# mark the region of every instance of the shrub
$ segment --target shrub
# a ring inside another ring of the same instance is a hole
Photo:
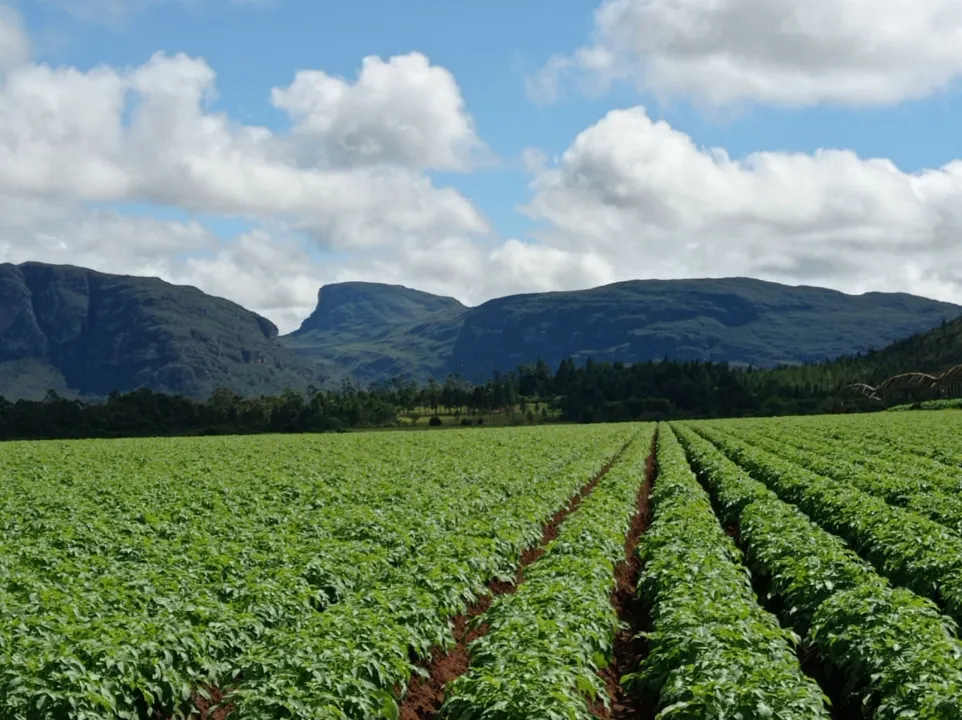
[[[429,426],[434,427],[441,426],[442,422],[441,418],[437,416],[432,416],[429,420]]]

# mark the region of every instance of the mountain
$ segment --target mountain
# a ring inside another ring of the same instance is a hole
[[[456,300],[394,285],[358,282],[326,285],[319,290],[317,307],[298,330],[281,339],[285,346],[312,362],[327,376],[347,377],[366,382],[401,376],[421,378],[445,374],[451,351],[461,330],[461,320],[469,309]]]
[[[298,331],[280,339],[285,346],[316,364],[329,378],[349,377],[362,382],[385,380],[397,375],[421,379],[457,373],[470,380],[487,378],[496,370],[506,371],[541,357],[554,367],[568,356],[583,360],[635,362],[662,358],[712,360],[759,367],[816,362],[880,348],[900,338],[932,328],[961,314],[960,306],[901,293],[868,293],[857,296],[815,287],[795,287],[745,278],[629,281],[583,291],[522,294],[493,300],[470,309],[454,300],[396,286],[362,283],[335,284],[321,288],[317,308]]]
[[[912,372],[920,372],[936,375],[962,364],[962,318],[958,318],[931,329],[897,341],[879,350],[855,356],[843,356],[821,366],[828,370],[837,383],[865,383],[876,385],[895,375]]]
[[[470,380],[487,379],[496,370],[508,371],[540,357],[555,367],[564,359],[632,362],[664,358],[713,360],[766,367],[822,361],[862,353],[857,357],[837,360],[842,375],[881,375],[909,369],[939,369],[962,361],[962,307],[904,294],[869,293],[855,296],[813,287],[793,287],[744,278],[665,281],[630,281],[584,291],[514,295],[469,308],[455,300],[397,286],[369,283],[340,283],[321,287],[316,309],[294,333],[280,338],[272,322],[231,302],[153,278],[110,275],[76,267],[28,263],[22,265],[0,264],[0,397],[41,398],[49,388],[62,394],[96,397],[140,387],[201,398],[223,385],[245,395],[270,394],[348,378],[364,383],[401,376],[421,380],[456,373]],[[874,354],[865,352],[942,324],[946,328],[914,337]]]
[[[225,386],[245,395],[276,394],[288,387],[300,390],[320,376],[311,364],[278,344],[278,329],[270,321],[231,302],[205,294],[196,288],[173,285],[154,278],[111,275],[77,267],[29,263],[20,265],[0,264],[0,395],[9,399],[42,397],[48,388],[69,395],[101,397],[115,389],[125,391],[142,387],[194,397],[206,397],[216,387]]]

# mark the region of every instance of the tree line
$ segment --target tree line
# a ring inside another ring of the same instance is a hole
[[[507,415],[516,424],[559,420],[581,423],[819,413],[837,409],[835,395],[841,375],[831,365],[809,366],[805,369],[760,370],[700,361],[663,361],[628,364],[587,361],[580,365],[568,358],[555,370],[542,360],[520,366],[515,371],[494,374],[486,383],[470,383],[457,376],[421,383],[400,379],[363,388],[346,381],[335,389],[311,387],[305,392],[286,391],[278,396],[242,397],[228,389],[218,389],[205,401],[141,389],[125,393],[113,392],[103,402],[64,398],[51,390],[42,401],[0,399],[0,439],[107,437],[282,432],[318,432],[393,426],[404,420],[406,424],[431,425],[431,418],[443,414],[468,425],[494,414]]]

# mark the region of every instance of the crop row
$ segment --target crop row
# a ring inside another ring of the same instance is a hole
[[[842,482],[816,474],[723,431],[717,423],[697,424],[696,429],[754,476],[773,489],[781,499],[796,505],[823,528],[842,537],[889,579],[937,602],[956,620],[962,619],[962,538],[944,526],[912,511],[890,505],[881,499]]]
[[[805,677],[792,648],[798,637],[780,627],[776,619],[759,606],[735,545],[719,525],[707,495],[690,470],[684,454],[670,429],[663,426],[658,440],[658,477],[652,494],[653,520],[639,547],[644,566],[639,593],[652,606],[653,630],[649,634],[650,652],[640,672],[626,679],[630,686],[650,697],[658,697],[662,716],[681,719],[771,717],[805,720],[828,717],[822,693],[815,682]]]
[[[540,526],[623,445],[635,428],[559,429],[440,434],[414,442],[402,436],[201,439],[6,445],[0,460],[0,573],[0,719],[146,717],[158,709],[169,714],[189,711],[191,694],[206,687],[232,688],[239,717],[369,718],[393,711],[395,690],[412,674],[411,654],[424,657],[432,646],[452,642],[447,620],[483,591],[488,578],[511,576],[522,549],[540,539]]]
[[[483,592],[483,584],[491,578],[512,579],[522,551],[540,540],[542,526],[622,447],[637,427],[596,435],[598,445],[561,470],[530,484],[515,476],[501,505],[474,519],[473,526],[432,546],[421,547],[421,561],[393,582],[366,589],[324,612],[307,617],[305,623],[280,627],[258,640],[245,655],[244,681],[237,691],[238,719],[273,717],[342,718],[394,717],[397,703],[388,696],[406,685],[414,669],[409,662],[410,655],[425,659],[433,646],[448,647],[454,643],[449,620]]]
[[[962,717],[962,647],[954,636],[955,624],[940,614],[932,602],[901,588],[892,588],[838,538],[826,532],[749,475],[704,438],[682,425],[678,430],[692,464],[710,488],[726,523],[736,523],[751,568],[765,585],[784,621],[804,637],[805,644],[814,648],[841,700],[858,713],[881,720],[916,718],[923,720],[956,720]]]
[[[813,422],[810,418],[803,422],[791,422],[781,419],[750,420],[731,423],[729,429],[734,432],[744,431],[778,440],[783,439],[799,450],[820,452],[828,447],[847,465],[859,467],[866,471],[883,474],[895,469],[908,475],[911,483],[919,489],[955,493],[962,490],[962,468],[922,455],[914,453],[906,447],[908,435],[923,429],[910,424],[911,417],[904,421],[900,434],[891,436],[886,440],[872,440],[860,432],[861,425],[850,421],[842,424]]]
[[[634,440],[628,451],[585,500],[561,525],[557,538],[548,545],[543,556],[525,570],[525,581],[514,594],[498,596],[485,614],[477,619],[490,629],[472,644],[470,669],[452,684],[443,711],[452,720],[495,718],[499,720],[522,720],[530,718],[563,718],[573,720],[592,720],[591,702],[608,702],[606,690],[598,674],[611,660],[614,639],[620,622],[609,598],[615,586],[615,566],[624,559],[624,544],[645,474],[654,428],[652,424]]]
[[[888,503],[907,508],[938,522],[957,533],[962,532],[962,499],[959,495],[959,482],[942,473],[934,474],[930,468],[919,467],[926,461],[916,456],[910,457],[884,450],[865,455],[862,449],[849,443],[838,441],[815,440],[788,432],[779,432],[777,439],[764,432],[769,427],[760,425],[757,429],[738,426],[734,434],[752,444],[818,474],[846,483],[858,489],[880,497]]]
[[[921,465],[958,480],[962,474],[959,458],[962,453],[962,412],[950,411],[901,414],[876,413],[869,415],[843,415],[828,417],[796,418],[781,420],[773,419],[765,421],[773,426],[803,431],[815,438],[834,443],[856,444],[867,456],[876,452],[897,453],[910,456],[912,460],[921,458]]]

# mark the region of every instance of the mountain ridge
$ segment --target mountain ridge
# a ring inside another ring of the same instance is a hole
[[[328,284],[319,289],[317,307],[294,332],[281,336],[273,322],[228,300],[154,278],[103,273],[76,266],[0,263],[0,396],[40,398],[48,391],[94,398],[141,387],[201,398],[221,386],[244,395],[276,395],[288,388],[299,392],[311,384],[333,386],[346,379],[362,384],[386,382],[398,377],[421,381],[457,374],[470,381],[487,380],[496,371],[509,372],[540,357],[556,368],[563,359],[633,362],[663,359],[702,360],[763,367],[819,362],[882,348],[962,315],[960,306],[901,293],[868,292],[858,296],[813,286],[790,286],[749,278],[625,281],[591,289],[510,295],[470,307],[454,299],[398,285],[358,282]]]
[[[764,367],[822,361],[879,348],[910,334],[929,329],[962,313],[962,307],[903,293],[870,292],[856,295],[814,286],[791,286],[750,278],[739,277],[680,280],[632,280],[584,290],[518,294],[490,300],[470,308],[459,304],[446,312],[415,312],[409,317],[393,314],[389,323],[353,323],[346,327],[328,324],[321,333],[305,328],[279,341],[319,365],[328,375],[376,383],[400,375],[422,380],[456,373],[471,381],[488,378],[495,370],[507,371],[540,357],[555,367],[564,359],[632,362],[659,359],[701,359]],[[365,284],[379,295],[417,293],[423,304],[423,292],[400,286]]]
[[[102,273],[76,266],[29,262],[18,265],[0,263],[0,396],[35,396],[42,388],[32,386],[38,376],[58,392],[102,397],[113,390],[127,391],[141,387],[202,398],[221,385],[249,394],[277,392],[284,385],[301,388],[317,373],[299,357],[280,346],[278,329],[271,321],[225,299],[213,297],[191,286],[175,285],[156,278]]]

